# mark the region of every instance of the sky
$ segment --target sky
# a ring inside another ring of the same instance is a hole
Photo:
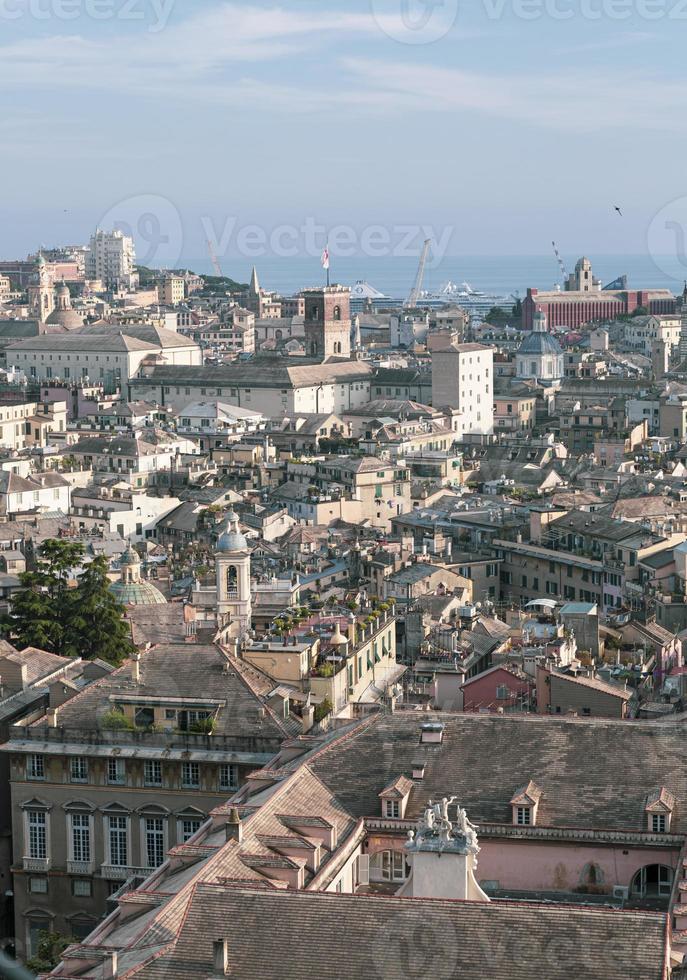
[[[170,265],[206,254],[209,239],[221,260],[265,252],[284,257],[318,253],[327,238],[337,254],[417,255],[426,236],[448,255],[542,255],[556,238],[564,254],[676,254],[682,264],[687,228],[685,37],[687,0],[339,0],[227,2],[216,0],[0,0],[0,257],[16,257],[43,245],[86,241],[95,227],[129,226],[153,264]]]

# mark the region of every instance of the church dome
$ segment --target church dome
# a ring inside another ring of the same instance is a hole
[[[50,325],[59,326],[66,330],[73,330],[84,326],[84,318],[76,311],[71,307],[71,298],[69,288],[63,280],[55,289],[55,308],[47,318],[46,323]]]
[[[146,581],[128,582],[120,581],[111,584],[109,588],[119,603],[126,606],[136,606],[166,604],[167,601],[161,592],[151,583]]]
[[[239,516],[232,511],[227,514],[225,524],[225,529],[218,539],[217,546],[217,552],[230,553],[240,551],[244,551],[248,549],[247,538],[239,531]]]
[[[563,352],[561,347],[557,340],[550,333],[541,331],[533,331],[523,342],[517,352],[519,355],[538,356],[560,356]]]

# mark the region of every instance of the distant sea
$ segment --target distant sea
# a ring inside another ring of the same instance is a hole
[[[539,256],[445,256],[440,261],[432,260],[426,269],[424,289],[436,293],[449,280],[459,285],[466,281],[473,289],[508,297],[517,294],[524,297],[527,288],[552,289],[561,281],[561,275],[553,255]],[[288,295],[305,287],[323,284],[326,276],[317,257],[282,258],[266,255],[253,260],[228,256],[219,259],[224,273],[239,282],[248,282],[253,263],[257,266],[261,287]],[[625,273],[628,277],[628,288],[666,288],[678,293],[682,291],[687,271],[675,256],[621,255],[590,255],[594,271],[604,286]],[[331,257],[331,281],[351,285],[362,279],[391,298],[407,297],[416,276],[418,261],[415,257]],[[196,260],[184,260],[184,264],[198,273],[213,274],[208,257]],[[564,258],[568,271],[572,271],[578,256]]]

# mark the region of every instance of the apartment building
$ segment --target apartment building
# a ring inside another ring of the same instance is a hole
[[[85,275],[88,280],[100,280],[108,290],[132,289],[138,283],[138,276],[135,271],[135,249],[133,237],[125,235],[119,228],[109,233],[99,228],[91,238],[85,257]]]
[[[452,344],[445,348],[432,352],[432,406],[439,408],[446,406],[457,408],[462,412],[463,430],[466,436],[492,434],[494,425],[493,382],[493,349],[479,344]]]
[[[0,403],[0,446],[15,451],[33,447],[44,448],[48,443],[53,433],[65,433],[67,426],[67,401],[45,402],[18,402],[13,400]]]
[[[217,646],[196,644],[156,646],[78,693],[59,684],[51,686],[48,714],[33,723],[24,720],[11,728],[9,741],[1,750],[9,754],[14,852],[13,881],[17,935],[30,954],[35,953],[38,934],[45,929],[78,938],[84,937],[104,914],[108,898],[127,882],[145,880],[165,859],[168,850],[188,841],[206,820],[208,813],[235,792],[251,771],[264,765],[288,735],[301,730],[300,722],[290,721],[288,700],[281,699],[277,712],[254,691],[242,662],[230,661]]]
[[[571,512],[532,508],[530,514],[530,541],[494,539],[498,557],[503,560],[500,576],[502,600],[523,603],[545,596],[558,600],[596,603],[605,613],[622,607],[626,601],[626,585],[639,581],[639,562],[650,555],[684,539],[682,534],[666,538],[653,533],[636,524],[579,511]]]

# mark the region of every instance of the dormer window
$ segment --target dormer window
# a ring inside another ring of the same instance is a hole
[[[400,776],[380,793],[382,816],[389,819],[403,819],[404,817],[410,793],[413,788],[413,784],[411,780],[404,776]]]
[[[536,825],[537,820],[538,808],[542,793],[541,789],[531,780],[529,783],[517,790],[510,802],[512,809],[512,815],[513,825],[523,827]]]
[[[675,799],[672,793],[664,787],[658,787],[649,793],[646,800],[645,809],[647,816],[647,829],[650,833],[659,834],[670,832],[671,822],[675,804]]]

